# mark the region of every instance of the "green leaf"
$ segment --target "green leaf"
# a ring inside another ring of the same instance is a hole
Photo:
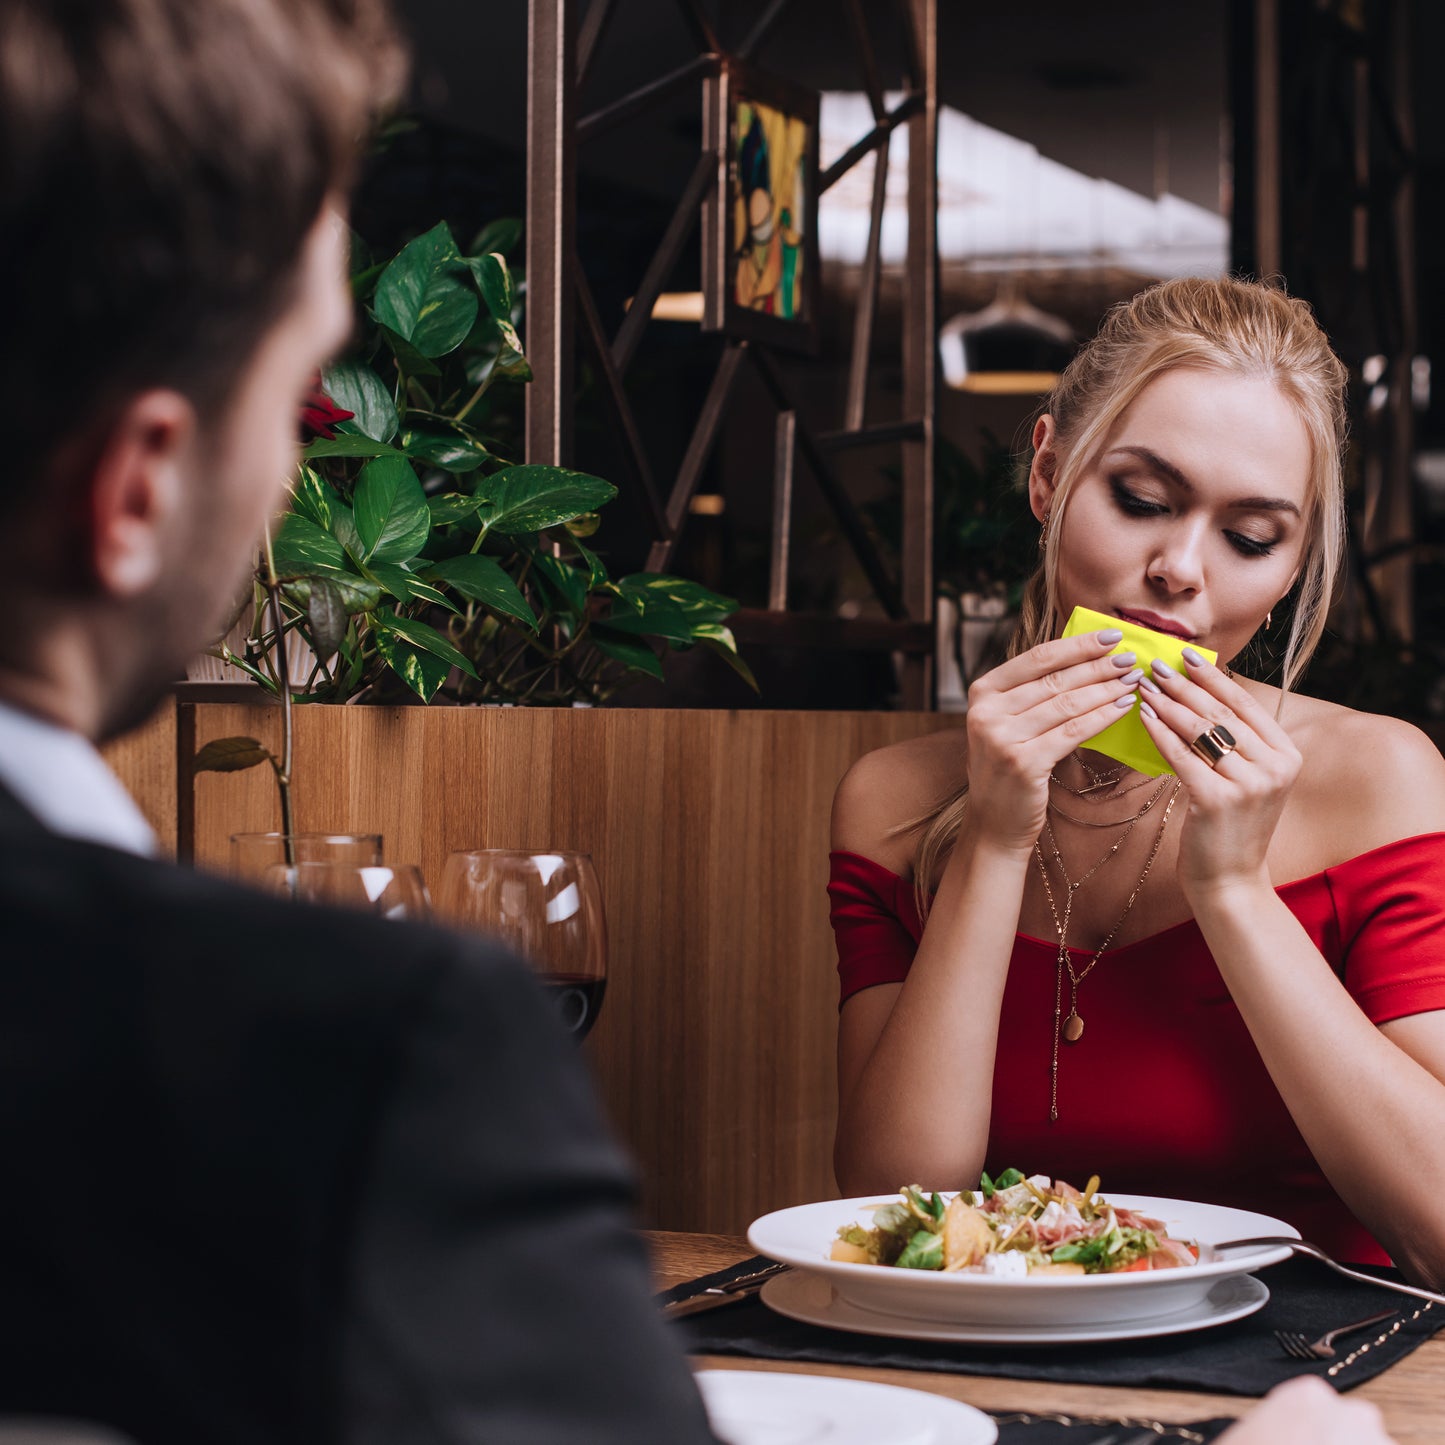
[[[231,737],[213,741],[203,746],[192,759],[192,772],[211,771],[225,773],[246,770],[259,764],[274,761],[271,753],[258,740],[248,737]]]
[[[349,558],[358,561],[364,550],[357,534],[352,510],[325,479],[308,467],[304,467],[293,496],[293,510],[330,533],[342,546]],[[360,580],[348,569],[346,574],[354,580]],[[343,557],[342,566],[347,564]]]
[[[401,444],[408,456],[455,474],[471,473],[490,460],[490,453],[461,430],[419,429],[404,432]]]
[[[335,655],[347,630],[349,618],[345,600],[339,588],[323,576],[312,578],[306,608],[310,645],[318,660],[324,663]]]
[[[294,511],[287,514],[273,541],[273,554],[278,576],[297,577],[327,570],[346,571],[347,555],[340,541],[313,521]]]
[[[463,596],[490,609],[521,621],[535,631],[537,622],[523,595],[512,578],[495,559],[478,554],[467,554],[438,561],[425,569],[425,575],[430,579],[450,586]]]
[[[727,633],[728,640],[727,644],[710,637],[699,637],[699,645],[718,656],[757,694],[761,691],[756,679],[749,666],[737,653],[735,640],[727,629],[718,629]]]
[[[545,552],[538,551],[533,554],[533,572],[555,597],[561,609],[579,619],[585,614],[587,607],[588,579],[582,572]]]
[[[431,517],[422,488],[410,463],[403,458],[389,457],[372,461],[362,469],[354,493],[355,525],[363,550],[363,560],[370,562],[403,561],[415,556],[425,544],[430,532]]]
[[[534,373],[520,346],[514,331],[508,329],[517,345],[507,344],[502,347],[492,364],[492,369],[501,375],[510,379],[525,383],[531,382],[534,378]]]
[[[292,493],[292,506],[295,511],[325,530],[331,530],[332,504],[339,501],[334,491],[325,480],[313,469],[303,464],[300,468],[297,482]]]
[[[1014,1168],[1009,1168],[1004,1171],[993,1181],[995,1190],[1006,1190],[1022,1182],[1025,1177],[1020,1171]]]
[[[456,522],[473,515],[484,500],[474,496],[466,496],[459,493],[442,493],[428,498],[427,503],[430,513],[433,528]]]
[[[371,563],[367,570],[381,586],[394,597],[402,601],[422,601],[456,612],[457,608],[445,595],[422,580],[402,564],[394,563]]]
[[[618,581],[620,594],[641,605],[643,613],[651,606],[658,605],[695,615],[699,621],[720,621],[738,610],[736,600],[711,591],[697,583],[664,574],[630,574]]]
[[[331,439],[321,438],[309,444],[302,452],[303,460],[311,460],[335,457],[366,458],[400,455],[396,448],[361,434],[339,434]]]
[[[282,588],[284,595],[303,611],[309,607],[313,580],[324,580],[337,590],[348,613],[352,614],[369,612],[379,604],[382,594],[380,587],[374,582],[349,571],[343,572],[330,569],[318,569],[313,573],[286,581]]]
[[[360,362],[342,362],[324,374],[324,389],[338,406],[354,413],[353,420],[338,423],[338,430],[344,434],[361,434],[378,442],[387,443],[395,435],[398,425],[396,409],[388,388],[370,367]]]
[[[472,241],[469,251],[471,256],[494,252],[506,255],[520,242],[523,232],[523,222],[517,218],[500,218],[487,224]]]
[[[419,651],[396,637],[378,630],[373,635],[378,652],[389,667],[425,702],[429,702],[447,678],[450,668],[447,663],[428,653]]]
[[[377,285],[372,310],[379,323],[391,329],[425,356],[435,358],[455,350],[465,339],[477,317],[479,303],[476,293],[456,278],[465,268],[448,226],[443,222],[407,244],[387,268]]]
[[[602,624],[594,624],[588,635],[591,642],[603,655],[621,663],[630,670],[644,673],[659,680],[664,679],[661,661],[653,650],[643,642],[621,634],[611,635]]]
[[[414,646],[446,661],[474,679],[477,675],[473,664],[451,643],[432,627],[415,619],[400,616],[381,608],[374,616],[374,627],[382,631],[393,633]]]
[[[542,465],[517,465],[479,479],[474,494],[484,500],[478,514],[488,530],[508,535],[537,531],[560,524],[603,505],[617,495],[615,486],[595,476],[562,468]]]
[[[511,277],[505,260],[500,254],[490,253],[469,258],[468,263],[483,298],[491,314],[496,320],[510,324],[514,302],[514,292]]]
[[[442,377],[441,369],[428,357],[409,341],[386,325],[379,325],[379,330],[384,341],[396,358],[402,370],[409,376],[431,379]]]
[[[896,1261],[896,1267],[931,1270],[942,1270],[944,1265],[943,1235],[926,1229],[920,1229],[913,1235]]]
[[[589,549],[573,533],[571,545],[587,566],[589,570],[588,591],[604,587],[608,581],[606,569],[599,557]]]
[[[690,644],[698,639],[698,628],[709,624],[701,622],[693,615],[674,607],[663,604],[652,604],[641,614],[613,611],[605,620],[607,625],[617,631],[628,634],[657,636],[672,641]]]

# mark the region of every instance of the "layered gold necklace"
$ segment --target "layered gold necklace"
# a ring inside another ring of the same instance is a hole
[[[1103,823],[1072,818],[1050,802],[1049,809],[1068,820],[1089,827],[1122,827],[1124,831],[1096,863],[1075,881],[1070,879],[1050,821],[1046,819],[1044,832],[1065,893],[1062,916],[1059,911],[1041,843],[1036,840],[1034,850],[1058,940],[1050,1089],[1050,1122],[1058,1119],[1058,1071],[1060,1040],[1074,1045],[1083,1037],[1084,1021],[1078,1010],[1079,987],[1096,966],[1129,915],[1148,876],[1160,848],[1181,785],[1176,778],[1171,788],[1168,777],[1160,781],[1141,809],[1128,818]],[[1084,968],[1076,969],[1066,941],[1075,894],[1121,849],[1140,821],[1167,792],[1168,800],[1148,856],[1117,920]],[[1085,770],[1093,780],[1090,788],[1071,791],[1080,797],[1117,781],[1122,772],[1100,781],[1085,764]],[[1063,981],[1066,973],[1070,983],[1070,1008],[1066,1019],[1062,1012]]]

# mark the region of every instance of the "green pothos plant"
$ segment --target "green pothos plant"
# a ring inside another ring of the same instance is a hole
[[[325,376],[302,421],[308,432],[288,511],[267,541],[249,601],[254,622],[241,648],[220,643],[212,654],[239,668],[287,704],[401,701],[554,705],[602,702],[633,676],[663,677],[663,660],[670,651],[696,647],[711,651],[755,686],[726,622],[736,602],[682,578],[648,572],[612,578],[596,540],[600,509],[617,494],[610,482],[579,471],[515,461],[521,389],[532,377],[519,333],[521,302],[506,256],[521,236],[518,222],[499,222],[483,230],[464,255],[447,224],[439,224],[382,262],[354,243],[352,288],[357,308],[356,345]],[[289,779],[289,726],[282,759],[250,739],[225,739],[200,751],[197,769],[236,770],[269,761],[284,785]],[[289,677],[284,660],[293,634],[309,659],[305,676]]]

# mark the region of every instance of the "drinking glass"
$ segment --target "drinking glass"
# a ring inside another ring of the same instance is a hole
[[[261,889],[296,901],[366,911],[385,921],[427,922],[432,916],[431,902],[419,868],[409,865],[396,866],[360,865],[330,861],[273,864],[263,871]]]
[[[333,862],[353,866],[373,866],[382,864],[382,836],[378,834],[301,832],[291,834],[292,854],[289,860],[286,851],[287,835],[280,832],[252,832],[231,835],[231,876],[240,881],[258,883],[270,866],[287,863]]]
[[[447,856],[437,888],[436,907],[439,918],[496,935],[529,962],[553,998],[557,1013],[566,1029],[580,1039],[590,1031],[600,1009],[606,985],[606,926],[599,887],[590,855],[576,852],[535,852],[487,849],[452,852]]]

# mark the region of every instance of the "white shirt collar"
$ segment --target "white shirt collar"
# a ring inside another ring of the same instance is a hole
[[[58,834],[150,857],[157,852],[157,839],[142,813],[91,743],[79,734],[0,703],[0,780],[47,828]]]

